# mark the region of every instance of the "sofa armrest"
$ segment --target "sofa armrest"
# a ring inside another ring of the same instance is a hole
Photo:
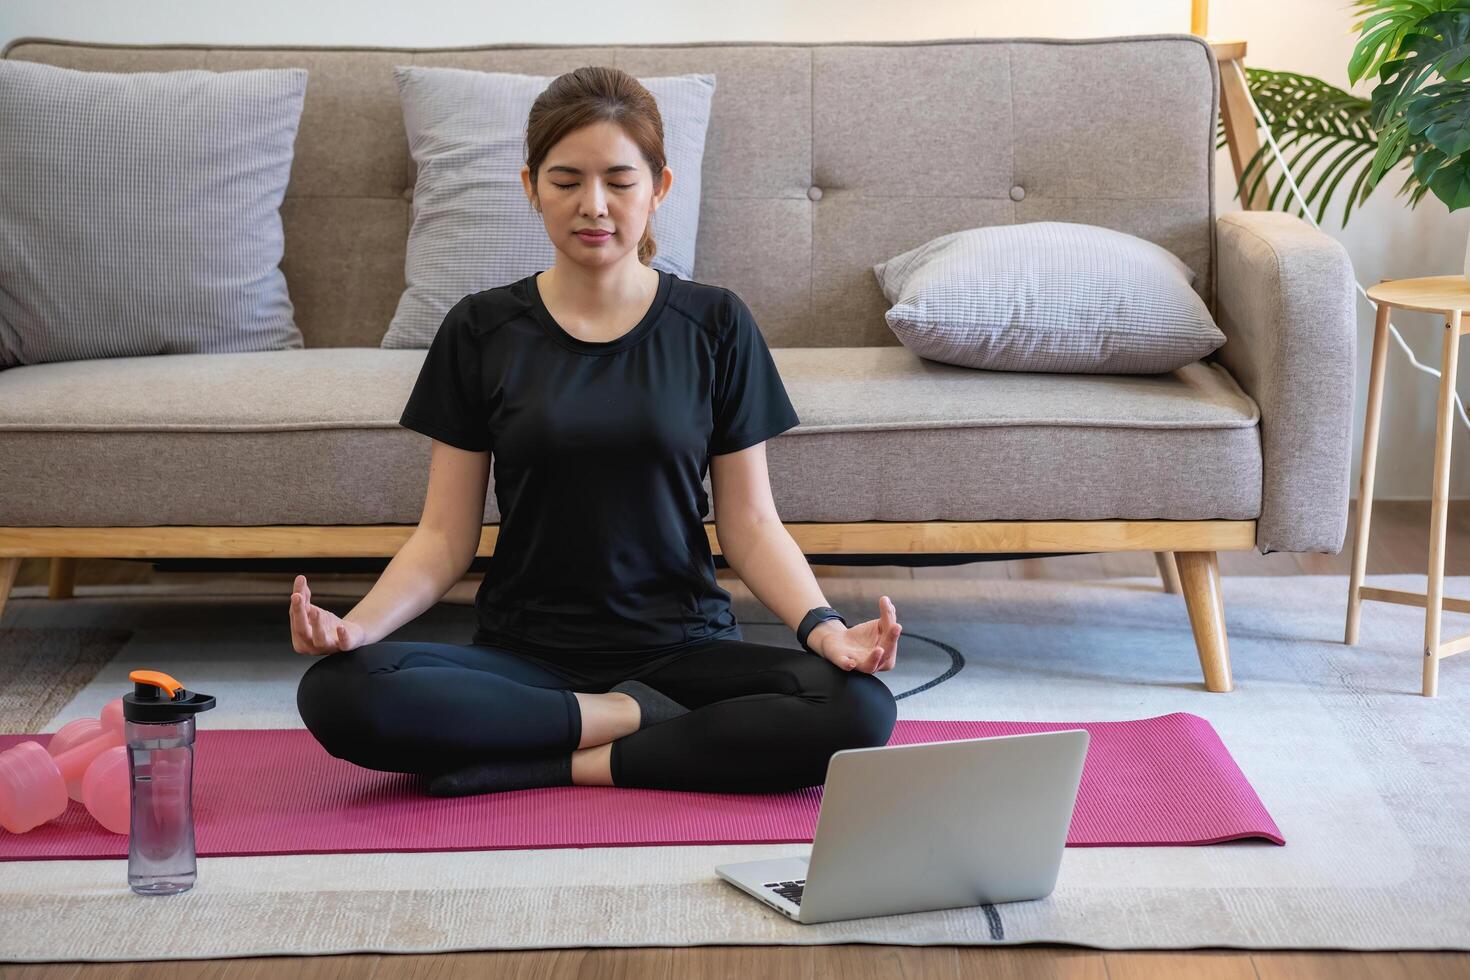
[[[1262,503],[1257,528],[1257,549],[1264,554],[1274,551],[1339,553],[1345,541],[1350,483],[1357,339],[1355,280],[1350,258],[1340,242],[1295,215],[1272,210],[1223,213],[1217,220],[1218,277],[1216,321],[1228,340],[1214,354],[1259,406],[1263,465]]]

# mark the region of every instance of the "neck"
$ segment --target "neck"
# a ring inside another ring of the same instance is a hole
[[[657,287],[658,271],[638,261],[635,253],[630,253],[629,259],[604,267],[589,267],[561,260],[538,277],[537,284],[544,297],[552,295],[561,306],[579,314],[593,314],[626,305],[633,305],[645,300],[650,290]]]

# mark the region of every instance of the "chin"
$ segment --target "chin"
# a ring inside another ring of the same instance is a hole
[[[572,261],[589,268],[597,268],[612,265],[622,261],[629,255],[636,255],[636,249],[625,249],[614,253],[608,245],[594,248],[583,247],[575,243],[572,247],[582,254],[577,254],[566,249],[563,253]]]

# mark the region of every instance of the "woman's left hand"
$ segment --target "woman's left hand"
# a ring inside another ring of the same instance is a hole
[[[895,665],[898,639],[902,629],[896,618],[896,608],[888,596],[881,596],[879,602],[879,617],[851,627],[844,627],[840,620],[833,619],[821,623],[809,638],[824,658],[847,670],[859,669],[869,673],[892,669]]]

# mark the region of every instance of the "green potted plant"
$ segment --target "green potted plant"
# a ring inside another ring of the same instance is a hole
[[[1431,190],[1452,211],[1470,204],[1470,30],[1470,0],[1354,0],[1363,17],[1354,27],[1360,36],[1348,64],[1350,83],[1376,73],[1378,82],[1367,100],[1309,76],[1246,67],[1247,85],[1293,174],[1299,178],[1307,206],[1318,197],[1317,222],[1340,182],[1358,167],[1344,206],[1344,227],[1354,204],[1361,204],[1385,173],[1407,157],[1412,165],[1398,194],[1408,194],[1411,208]],[[1265,141],[1243,168],[1236,195],[1252,196],[1266,175],[1270,149]],[[1274,207],[1287,181],[1282,173],[1270,192],[1268,207]],[[1470,279],[1470,246],[1468,242],[1463,268]],[[1313,185],[1305,178],[1320,166]],[[1218,145],[1224,146],[1223,122]]]
[[[1470,203],[1470,104],[1470,0],[1357,0],[1357,6],[1369,12],[1359,26],[1360,38],[1349,63],[1349,78],[1354,82],[1377,68],[1379,81],[1371,94],[1372,122],[1378,134],[1378,147],[1369,170],[1368,187],[1372,187],[1383,173],[1406,155],[1411,158],[1411,177],[1439,197],[1452,212]],[[1470,250],[1468,246],[1464,261],[1464,274],[1470,279]]]

